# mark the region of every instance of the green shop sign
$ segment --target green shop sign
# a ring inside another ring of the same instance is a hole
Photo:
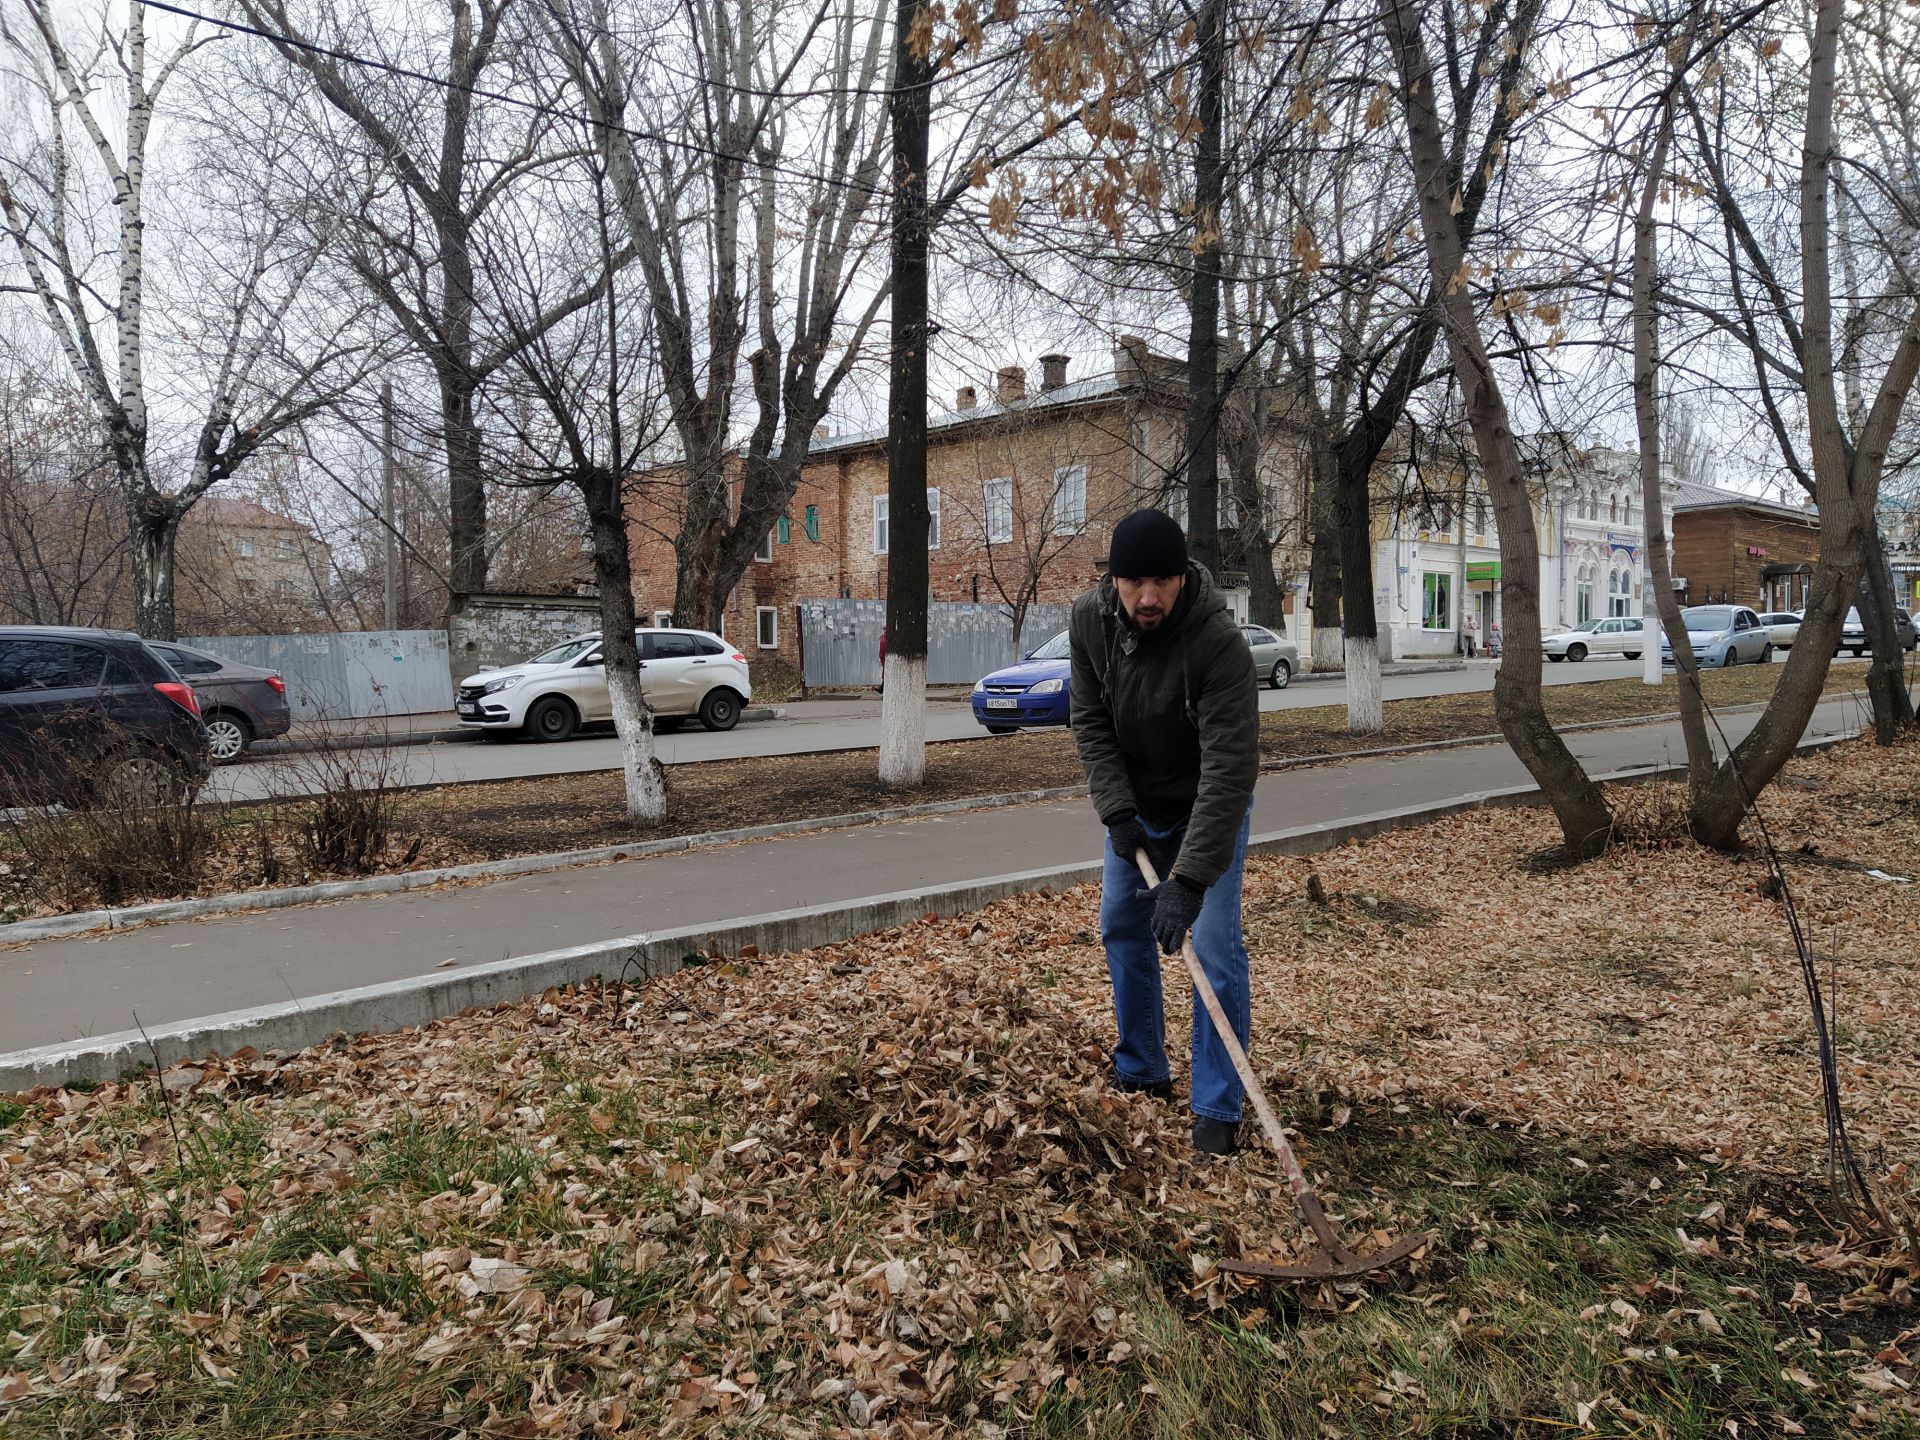
[[[1481,581],[1496,581],[1500,579],[1501,564],[1498,560],[1490,562],[1474,562],[1466,565],[1466,578],[1468,582]]]

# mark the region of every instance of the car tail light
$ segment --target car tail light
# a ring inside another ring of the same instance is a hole
[[[286,694],[286,685],[284,680],[280,675],[275,674],[267,676],[265,682],[269,688],[280,694]]]
[[[196,717],[202,714],[196,695],[188,685],[175,681],[156,682],[153,687],[156,691],[172,701]]]
[[[735,663],[746,664],[748,659],[743,653],[735,652],[731,657]]]

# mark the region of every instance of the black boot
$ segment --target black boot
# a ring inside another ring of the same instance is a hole
[[[1141,1093],[1162,1101],[1172,1101],[1174,1093],[1170,1079],[1157,1082],[1146,1082],[1126,1079],[1115,1073],[1111,1079],[1113,1088],[1124,1094]]]
[[[1237,1149],[1238,1122],[1231,1122],[1197,1114],[1193,1119],[1192,1132],[1194,1147],[1203,1153],[1216,1156],[1231,1156]]]

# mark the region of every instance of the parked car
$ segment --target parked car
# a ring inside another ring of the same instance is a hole
[[[290,710],[284,678],[275,671],[235,662],[175,643],[148,643],[194,690],[206,729],[212,758],[215,764],[229,764],[241,759],[253,742],[285,735],[290,727]]]
[[[598,631],[569,639],[523,663],[465,677],[458,687],[455,709],[460,725],[487,734],[526,733],[542,741],[568,740],[584,724],[610,721],[613,716]],[[691,629],[648,628],[635,632],[640,651],[642,692],[661,732],[676,730],[687,719],[697,717],[708,731],[732,730],[752,693],[747,657],[715,634]]]
[[[970,696],[974,716],[991,734],[1008,734],[1023,728],[1070,724],[1069,660],[1069,632],[1063,630],[1014,665],[991,672],[977,681]]]
[[[1255,671],[1260,680],[1277,690],[1287,688],[1299,662],[1297,646],[1289,640],[1259,625],[1245,624],[1240,627],[1251,648]]]
[[[134,634],[93,629],[58,627],[0,627],[0,802],[9,806],[59,804],[71,806],[115,800],[153,804],[200,787],[210,770],[209,744],[193,691],[160,655]]]
[[[1770,663],[1773,648],[1768,631],[1755,612],[1745,607],[1726,605],[1704,605],[1684,608],[1681,613],[1697,665],[1702,668],[1733,665],[1745,661]],[[1674,664],[1671,648],[1663,634],[1661,638],[1662,664]]]
[[[1603,617],[1583,621],[1574,628],[1543,637],[1543,650],[1549,660],[1580,662],[1591,656],[1638,658],[1645,647],[1644,620],[1636,617]]]
[[[1857,657],[1870,652],[1871,645],[1860,610],[1853,606],[1846,614],[1834,651],[1836,656],[1844,649]],[[1916,628],[1909,612],[1897,607],[1894,612],[1896,635],[1903,650],[1912,652],[1916,646]]]
[[[1796,612],[1769,612],[1758,615],[1759,623],[1768,630],[1771,644],[1777,649],[1790,649],[1797,637],[1802,615]]]

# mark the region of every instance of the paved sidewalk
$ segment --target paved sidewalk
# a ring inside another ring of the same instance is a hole
[[[134,1028],[134,1014],[148,1026],[649,931],[1039,869],[1098,852],[1099,829],[1084,799],[924,818],[854,830],[810,834],[511,879],[480,886],[349,900],[301,908],[159,925],[87,939],[53,940],[0,955],[0,1053]],[[1524,769],[1503,744],[1331,765],[1263,777],[1256,793],[1254,833],[1416,806],[1529,782]],[[1593,774],[1676,764],[1684,757],[1676,724],[1579,732],[1568,742]],[[1862,722],[1858,702],[1849,697],[1823,703],[1807,733],[1809,740],[1854,728]],[[1755,717],[1727,716],[1726,729],[1737,742]]]

